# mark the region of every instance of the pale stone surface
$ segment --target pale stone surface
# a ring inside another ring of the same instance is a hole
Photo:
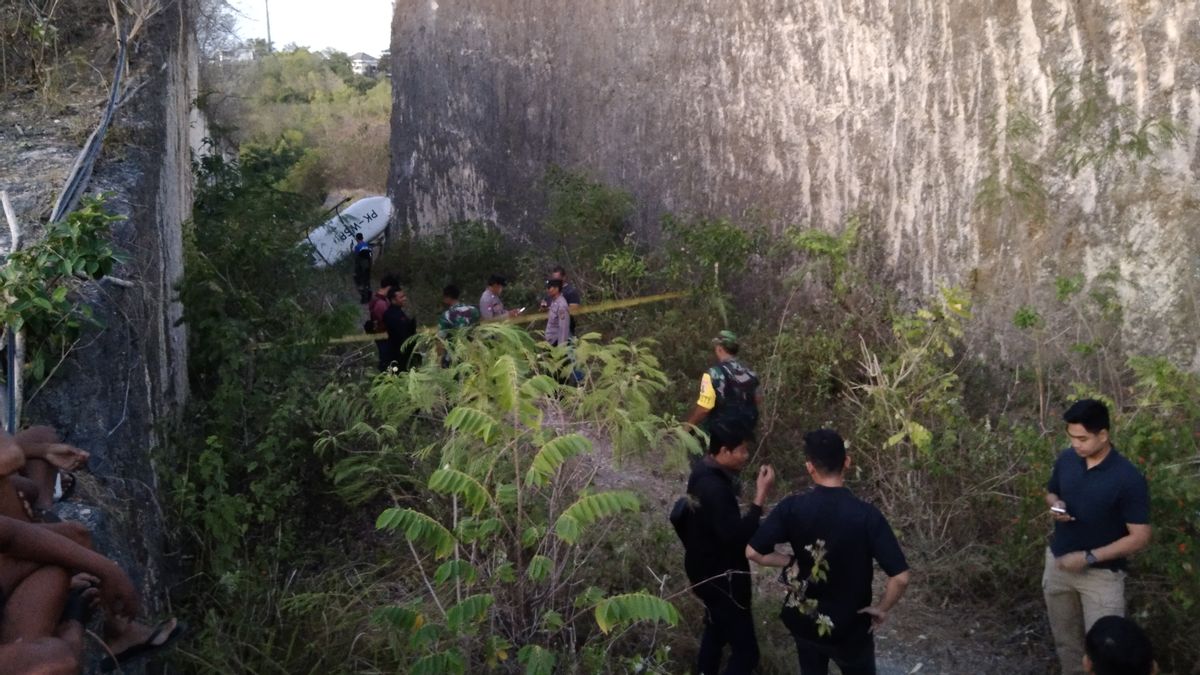
[[[888,269],[880,271],[914,297],[951,283],[970,287],[981,302],[980,335],[1002,334],[1017,306],[1029,303],[1052,312],[1054,277],[1081,271],[1091,282],[1115,270],[1126,344],[1200,368],[1194,328],[1200,315],[1200,214],[1196,173],[1200,166],[1200,6],[1192,0],[1001,1],[721,0],[565,2],[542,0],[445,3],[397,0],[393,29],[394,109],[390,189],[402,225],[434,227],[456,219],[483,217],[515,231],[535,220],[542,197],[536,183],[551,162],[583,170],[636,194],[640,229],[651,235],[662,212],[725,215],[778,228],[794,225],[838,231],[851,213],[863,214]],[[1153,119],[1170,119],[1181,134],[1178,142],[1141,161],[1122,151],[1072,169],[1071,162],[1101,150],[1111,128],[1130,134]],[[988,182],[1022,192],[1022,166],[1033,174],[1034,197],[1006,195],[1000,208],[981,208],[979,197]],[[1099,104],[1100,115],[1071,130],[1088,104]],[[993,351],[1015,355],[1019,348],[998,338]]]

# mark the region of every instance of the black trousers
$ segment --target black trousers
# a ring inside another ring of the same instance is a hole
[[[799,638],[795,638],[801,675],[827,675],[829,671],[829,663],[831,659],[841,670],[842,675],[876,675],[875,652],[873,635],[867,634],[836,647],[821,645]]]
[[[389,340],[376,340],[375,344],[377,348],[378,358],[378,370],[381,372],[387,369],[388,365],[393,361],[393,352]]]
[[[705,605],[705,626],[701,641],[697,664],[697,672],[701,675],[739,675],[751,673],[758,664],[760,657],[750,605],[749,593],[734,593],[727,579],[718,579],[697,587],[694,591]],[[731,648],[731,654],[725,669],[720,671],[723,649],[728,644]]]

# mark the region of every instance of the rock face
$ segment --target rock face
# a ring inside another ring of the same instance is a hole
[[[169,3],[147,25],[131,55],[130,84],[142,86],[120,110],[95,170],[88,193],[109,192],[108,209],[127,217],[113,227],[114,245],[127,256],[112,274],[131,283],[128,287],[103,281],[85,284],[78,292],[81,301],[91,306],[99,325],[88,329],[43,388],[27,387],[23,422],[54,425],[71,442],[92,454],[73,501],[59,505],[60,515],[91,525],[97,549],[121,563],[141,587],[149,617],[160,616],[166,598],[164,525],[154,464],[164,429],[187,396],[186,339],[174,287],[183,272],[183,224],[191,217],[192,185],[190,134],[195,124],[192,102],[196,96],[196,55],[192,44],[188,2]],[[10,155],[0,165],[0,186],[12,195],[17,216],[27,229],[26,241],[35,240],[79,147],[78,137],[70,128],[91,129],[99,115],[90,105],[73,120],[69,111],[59,119],[39,118],[36,101],[15,98],[4,102],[1,142]]]
[[[852,214],[860,216],[885,268],[877,271],[915,297],[952,283],[973,289],[984,326],[1005,327],[1019,305],[1050,306],[1055,277],[1082,274],[1089,284],[1111,285],[1123,304],[1121,336],[1127,345],[1200,367],[1193,327],[1200,318],[1200,189],[1200,6],[1192,0],[985,1],[733,0],[562,2],[535,0],[484,3],[397,0],[393,28],[394,108],[390,192],[402,223],[425,228],[464,218],[492,219],[503,227],[522,228],[538,216],[540,176],[551,163],[577,168],[632,192],[643,206],[637,225],[650,239],[662,212],[723,216],[773,227],[799,226],[838,231]]]

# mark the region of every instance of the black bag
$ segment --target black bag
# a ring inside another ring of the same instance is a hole
[[[687,526],[693,511],[692,498],[688,495],[684,495],[677,500],[670,511],[669,520],[681,541],[686,547],[687,543]]]
[[[757,377],[750,373],[745,376],[738,376],[727,363],[722,363],[718,366],[724,374],[725,390],[719,397],[718,404],[709,420],[711,425],[720,421],[726,423],[734,422],[746,425],[750,430],[756,426],[759,416],[756,398],[758,383]]]

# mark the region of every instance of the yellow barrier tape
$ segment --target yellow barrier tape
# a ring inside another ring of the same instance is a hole
[[[611,301],[592,305],[583,305],[570,313],[574,316],[609,311],[685,297],[687,294],[683,292],[672,292],[648,296]],[[328,344],[348,344],[362,342],[371,342],[381,339],[386,339],[386,335],[378,333],[363,333],[331,339]],[[524,324],[545,321],[548,316],[544,311],[533,314],[524,314],[509,318],[490,319],[486,322],[506,322],[514,324]],[[422,332],[434,332],[437,327],[424,327],[418,330]]]

